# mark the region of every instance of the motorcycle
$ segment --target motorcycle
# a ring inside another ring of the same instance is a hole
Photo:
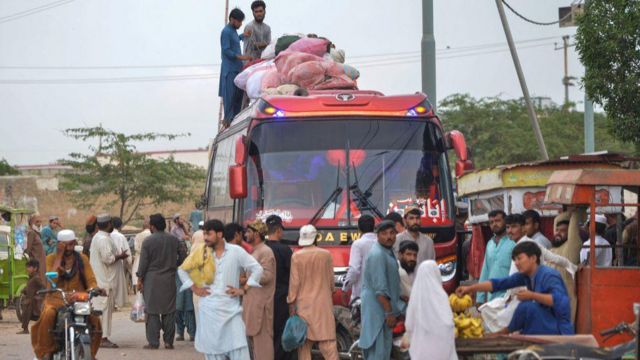
[[[58,288],[54,288],[38,291],[40,295],[55,293],[60,293],[65,305],[58,310],[55,325],[52,331],[57,347],[57,351],[52,355],[52,360],[92,360],[91,347],[89,316],[93,315],[100,316],[102,312],[94,310],[91,304],[91,299],[101,294],[101,289],[93,289],[87,292],[72,292],[68,293]]]

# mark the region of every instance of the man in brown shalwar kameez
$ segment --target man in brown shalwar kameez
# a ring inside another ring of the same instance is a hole
[[[313,225],[304,225],[300,231],[299,244],[302,248],[293,254],[291,262],[291,271],[288,296],[287,300],[290,307],[290,314],[297,314],[308,324],[307,339],[304,345],[298,348],[298,360],[311,360],[311,348],[316,341],[324,359],[337,360],[338,356],[332,298],[334,287],[334,276],[332,258],[330,252],[316,246],[317,231]]]
[[[261,288],[255,288],[245,287],[246,293],[242,300],[243,314],[243,318],[246,328],[246,333],[250,340],[250,347],[254,360],[269,360],[274,359],[273,328],[273,320],[275,285],[275,275],[276,269],[274,252],[264,243],[267,232],[267,226],[259,219],[247,226],[247,238],[249,242],[253,247],[252,255],[262,267],[263,271],[260,281]]]
[[[56,287],[66,292],[85,292],[91,289],[97,288],[97,282],[89,260],[85,255],[77,253],[74,249],[77,242],[74,232],[70,230],[61,230],[58,234],[58,244],[56,253],[48,255],[46,259],[46,270],[57,272]],[[56,351],[56,345],[51,331],[54,327],[58,308],[65,306],[61,296],[58,292],[46,295],[40,318],[31,328],[31,340],[34,352],[38,359],[46,358]],[[92,358],[95,358],[101,342],[101,324],[99,316],[89,315]]]
[[[46,260],[45,250],[42,242],[40,236],[40,232],[42,221],[38,215],[34,215],[29,218],[29,228],[27,232],[27,247],[25,252],[29,257],[37,260],[41,265],[39,269],[39,273],[42,281],[46,282],[45,272],[46,272],[45,266],[42,266]]]

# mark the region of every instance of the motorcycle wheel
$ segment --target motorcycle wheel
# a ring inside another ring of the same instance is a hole
[[[90,337],[85,334],[81,334],[79,338],[75,345],[74,354],[75,352],[75,359],[80,360],[90,360],[92,359],[90,343]]]

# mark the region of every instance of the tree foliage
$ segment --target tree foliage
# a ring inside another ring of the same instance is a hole
[[[619,139],[636,145],[636,152],[640,153],[640,1],[618,0],[589,0],[584,14],[579,18],[576,43],[580,58],[586,69],[583,83],[587,92],[592,99],[603,106],[610,120],[611,131]]]
[[[20,173],[17,169],[10,165],[6,159],[2,158],[0,161],[0,176],[9,175],[19,175]]]
[[[456,129],[463,132],[477,167],[483,167],[539,160],[537,145],[524,104],[519,100],[505,100],[498,98],[474,98],[469,95],[457,94],[446,98],[439,104],[439,111],[446,130]],[[538,110],[540,125],[550,158],[557,158],[561,156],[582,153],[584,148],[583,113],[556,106],[551,106]],[[607,130],[606,119],[603,114],[595,114],[596,151],[607,150],[614,152],[630,152],[633,148],[615,140]]]
[[[128,135],[99,127],[91,128],[75,128],[65,130],[65,136],[85,142],[98,140],[99,146],[89,145],[90,154],[74,153],[69,154],[69,158],[61,161],[62,164],[71,166],[75,170],[64,175],[62,188],[72,192],[74,201],[81,207],[91,207],[99,199],[105,200],[110,206],[118,204],[119,214],[126,224],[145,207],[156,206],[169,202],[183,203],[196,201],[197,197],[195,189],[205,181],[205,171],[191,164],[176,162],[172,157],[161,160],[153,159],[143,153],[137,152],[134,143],[162,139],[172,140],[181,135],[150,133]]]

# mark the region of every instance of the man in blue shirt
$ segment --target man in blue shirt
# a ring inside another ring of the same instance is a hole
[[[488,215],[490,228],[494,235],[486,244],[485,254],[479,282],[482,282],[492,278],[500,278],[508,276],[511,264],[511,259],[512,251],[516,244],[507,236],[506,214],[501,210],[493,210]],[[488,294],[481,292],[477,294],[477,303],[481,304],[491,300],[496,297],[501,297],[504,292],[497,291]]]
[[[250,56],[242,55],[240,47],[240,41],[251,35],[251,29],[246,29],[244,34],[238,36],[237,31],[242,25],[245,15],[240,9],[235,8],[230,12],[229,21],[222,31],[221,36],[221,50],[222,54],[221,70],[219,88],[219,96],[223,97],[224,115],[224,125],[228,127],[234,116],[240,112],[242,103],[242,90],[237,87],[234,83],[234,79],[242,70],[244,60],[252,60]]]
[[[396,240],[396,234],[395,223],[390,220],[383,220],[376,229],[377,237],[377,242],[373,244],[365,262],[361,295],[362,323],[359,344],[363,350],[365,360],[389,359],[392,348],[392,331],[405,307],[400,298],[400,280],[397,260],[393,252],[393,245]]]
[[[568,294],[559,272],[554,269],[540,264],[541,252],[540,248],[535,242],[525,241],[515,246],[512,253],[513,260],[519,272],[505,278],[496,278],[469,286],[460,286],[455,293],[460,296],[480,291],[502,291],[517,287],[526,286],[527,290],[522,290],[515,295],[520,302],[508,327],[498,332],[500,334],[515,332],[526,335],[574,335],[574,329],[571,320],[571,308]]]

